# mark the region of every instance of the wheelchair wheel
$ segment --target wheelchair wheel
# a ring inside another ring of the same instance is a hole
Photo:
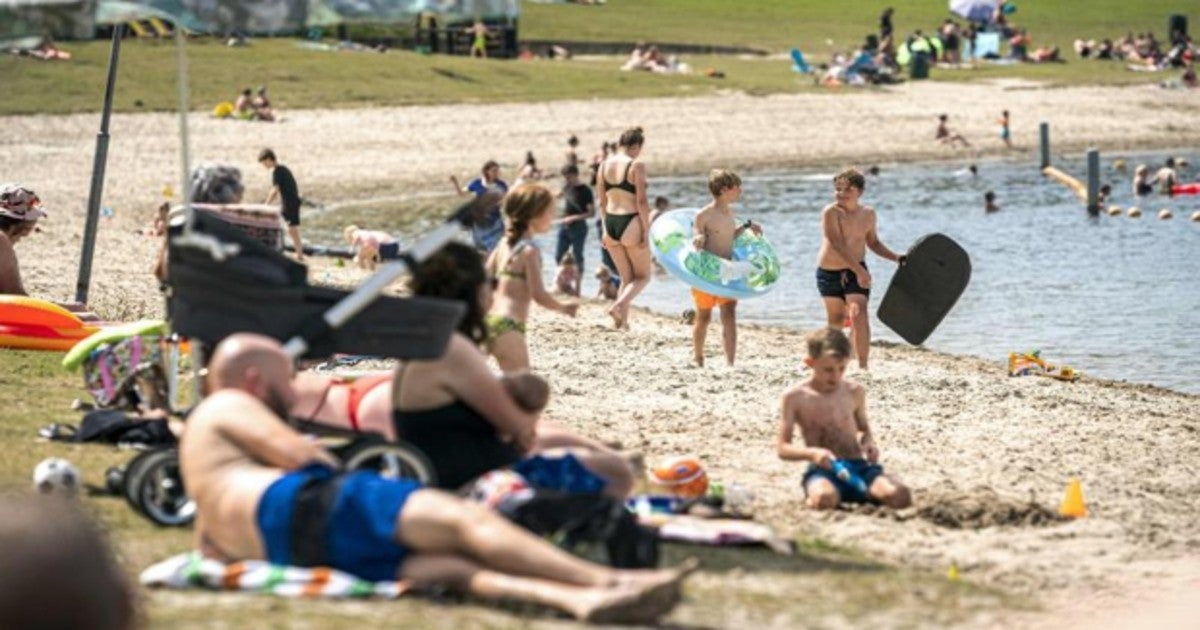
[[[188,525],[194,520],[196,510],[195,503],[186,494],[180,470],[177,449],[162,449],[142,453],[131,463],[126,475],[126,497],[137,511],[159,526],[177,527]]]
[[[422,452],[412,446],[401,442],[394,443],[374,440],[355,442],[340,453],[346,470],[352,471],[363,470],[376,471],[382,478],[395,479],[411,479],[416,480],[427,486],[436,485],[436,475],[432,465]]]

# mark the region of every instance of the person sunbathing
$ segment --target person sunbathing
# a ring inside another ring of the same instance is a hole
[[[680,602],[683,579],[696,567],[694,561],[668,570],[622,570],[597,565],[570,555],[518,528],[488,509],[410,480],[383,479],[373,472],[339,472],[336,459],[320,445],[291,429],[282,420],[296,395],[291,384],[292,364],[277,342],[262,336],[239,332],[217,345],[208,369],[210,393],[190,414],[179,445],[181,474],[196,507],[195,544],[203,555],[226,562],[257,559],[290,566],[328,566],[370,581],[401,579],[418,589],[449,588],[487,599],[529,602],[547,606],[581,620],[612,623],[653,623]]]

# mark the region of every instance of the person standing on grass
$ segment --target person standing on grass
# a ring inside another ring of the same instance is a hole
[[[281,203],[282,216],[287,226],[287,230],[292,242],[297,259],[302,261],[304,257],[304,251],[299,230],[301,199],[296,181],[291,171],[285,166],[278,163],[276,156],[272,149],[266,148],[259,153],[258,160],[267,170],[271,171],[272,183],[272,188],[264,203],[271,204],[277,200]]]

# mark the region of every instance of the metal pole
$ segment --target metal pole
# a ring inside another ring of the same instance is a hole
[[[1051,165],[1050,146],[1050,136],[1049,125],[1046,121],[1039,124],[1041,163],[1041,168],[1044,169]]]
[[[120,46],[125,24],[118,24],[113,27],[112,40],[100,129],[97,135],[84,235],[75,296],[75,303],[87,304],[90,280],[104,179],[109,138],[109,125],[119,57]]]
[[[1099,212],[1100,164],[1100,152],[1096,149],[1089,149],[1087,153],[1087,200],[1086,204],[1088,213],[1095,214]]]

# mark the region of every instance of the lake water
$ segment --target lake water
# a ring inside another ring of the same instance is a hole
[[[1009,351],[1040,349],[1043,357],[1098,377],[1147,383],[1200,394],[1200,290],[1200,222],[1191,222],[1191,214],[1200,209],[1200,196],[1133,198],[1129,183],[1135,163],[1160,165],[1165,154],[1127,155],[1129,174],[1113,173],[1110,157],[1103,159],[1104,178],[1115,189],[1109,204],[1141,207],[1143,218],[1088,216],[1081,204],[1064,186],[1041,176],[1031,155],[1022,162],[979,162],[979,176],[954,172],[963,165],[937,164],[884,165],[879,176],[869,177],[863,203],[877,208],[880,239],[894,251],[904,251],[923,234],[940,231],[962,244],[973,260],[971,285],[925,346],[936,350],[979,357],[1005,364]],[[745,177],[738,215],[759,221],[783,261],[783,276],[772,293],[739,305],[739,321],[812,329],[826,321],[813,276],[820,239],[820,209],[832,200],[831,172],[754,173]],[[700,206],[708,201],[704,176],[688,177],[651,177],[650,196],[667,196],[675,207]],[[692,304],[686,285],[660,273],[635,303],[668,314],[677,314]],[[868,253],[876,290],[870,303],[875,339],[902,341],[873,315],[896,266]],[[586,255],[585,294],[594,295],[596,284],[590,273],[599,262],[599,240],[593,227]],[[1085,163],[1082,156],[1060,158],[1055,166],[1084,179]],[[1002,211],[987,216],[983,210],[983,194],[994,189]],[[540,240],[548,269],[552,270],[553,232]],[[1155,217],[1160,208],[1172,208],[1176,218],[1165,222]],[[1197,180],[1196,167],[1183,169],[1182,181]]]

